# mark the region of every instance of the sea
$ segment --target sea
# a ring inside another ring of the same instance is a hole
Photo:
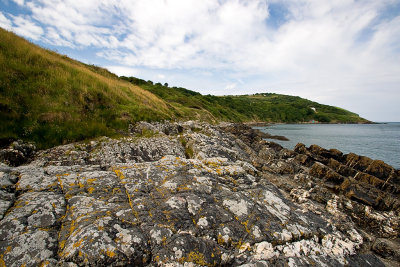
[[[387,122],[389,123],[369,124],[274,124],[263,127],[253,127],[273,135],[278,135],[287,137],[290,141],[268,140],[281,144],[284,148],[293,149],[297,143],[304,143],[307,147],[313,144],[316,144],[326,149],[335,148],[346,154],[351,152],[368,157],[372,159],[382,160],[397,169],[400,169],[400,122]]]

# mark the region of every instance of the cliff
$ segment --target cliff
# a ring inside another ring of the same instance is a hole
[[[0,165],[0,265],[11,266],[245,266],[396,266],[400,260],[399,247],[399,192],[400,172],[382,162],[353,154],[343,155],[339,150],[326,150],[317,146],[306,147],[299,143],[293,152],[272,142],[263,141],[263,134],[245,125],[226,123],[215,126],[204,123],[190,121],[182,123],[138,123],[130,127],[128,136],[117,139],[103,137],[90,141],[65,145],[33,153],[32,146],[15,143],[10,148],[1,151],[0,156],[7,164]],[[32,158],[24,165],[10,167],[27,160],[26,155]]]

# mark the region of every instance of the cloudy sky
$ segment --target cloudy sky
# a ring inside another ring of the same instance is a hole
[[[299,96],[323,103],[342,107],[355,112],[368,119],[376,121],[400,121],[400,0],[193,0],[0,0],[0,27],[10,30],[40,45],[84,62],[105,67],[118,75],[133,76],[156,82],[168,83],[172,86],[180,86],[206,94],[224,95],[231,94],[250,94],[260,92],[272,92]]]

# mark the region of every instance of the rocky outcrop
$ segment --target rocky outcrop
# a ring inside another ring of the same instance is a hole
[[[28,143],[24,143],[23,141],[19,140],[11,143],[8,148],[4,149],[0,149],[0,162],[6,163],[7,164],[11,166],[18,166],[22,164],[26,163],[30,161],[34,155],[36,148],[34,144]]]
[[[37,153],[34,161],[16,168],[0,164],[0,265],[13,266],[252,266],[344,266],[389,266],[398,262],[397,241],[399,231],[398,172],[383,163],[366,160],[343,154],[339,151],[298,145],[294,152],[274,143],[265,141],[259,132],[245,125],[225,124],[214,126],[198,122],[168,123],[140,123],[130,127],[130,136],[118,139],[102,138],[92,141],[61,146]]]

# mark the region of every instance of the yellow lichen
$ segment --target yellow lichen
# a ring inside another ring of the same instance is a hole
[[[243,222],[240,223],[245,226],[245,229],[247,233],[251,234],[251,232],[248,227],[249,220],[247,220]]]
[[[87,179],[87,184],[90,185],[98,179],[95,178],[89,178],[91,179]]]
[[[138,213],[134,210],[133,205],[130,194],[129,193],[125,187],[125,193],[128,198],[129,205],[130,205],[133,215],[137,218],[139,217]],[[114,172],[120,180],[126,179],[125,178],[125,177],[121,171],[117,169],[113,169]]]
[[[59,245],[61,249],[64,249],[66,240],[64,240],[60,242]]]
[[[210,266],[210,264],[205,261],[205,257],[204,254],[197,251],[192,251],[188,254],[187,259],[187,261],[190,262],[192,262],[199,265],[206,266]]]
[[[118,178],[122,180],[126,178],[125,177],[122,172],[122,171],[118,169],[115,169],[113,170],[115,174],[116,174]]]
[[[112,194],[116,194],[121,192],[120,188],[115,188],[112,190]]]
[[[63,184],[61,178],[61,176],[69,176],[69,174],[67,173],[63,174],[60,174],[56,175],[58,182],[59,185],[62,191],[64,191]]]
[[[79,241],[73,244],[73,246],[74,248],[79,247],[80,247],[83,241],[84,240],[79,240]]]
[[[112,257],[111,258],[116,256],[115,250],[113,249],[114,250],[107,249],[106,254],[108,257]]]
[[[221,234],[218,234],[218,239],[217,240],[218,244],[223,245],[225,244],[225,240],[223,238]]]
[[[242,246],[242,239],[240,239],[236,244],[236,248],[240,249]]]
[[[88,189],[88,193],[91,194],[95,189],[93,187],[89,187]]]
[[[83,185],[80,181],[78,184],[79,188],[84,188],[84,183]]]
[[[40,267],[44,267],[49,265],[51,263],[49,261],[45,261],[41,263]]]

